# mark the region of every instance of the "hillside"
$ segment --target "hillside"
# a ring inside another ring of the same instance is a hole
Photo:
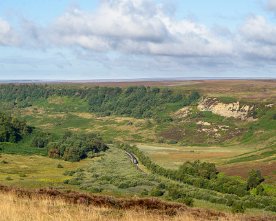
[[[0,141],[0,184],[13,187],[23,187],[29,189],[53,187],[61,192],[74,191],[134,199],[155,197],[164,201],[175,202],[192,207],[204,207],[229,213],[244,213],[248,215],[263,213],[270,216],[275,214],[276,194],[276,116],[276,81],[195,81],[193,82],[160,82],[118,83],[94,85],[89,83],[73,84],[14,84],[0,85],[1,112],[5,113],[0,125],[8,132],[10,127],[19,134],[20,139],[7,139]],[[133,164],[128,154],[137,157],[138,165]],[[26,128],[31,128],[30,132],[26,133]],[[248,89],[254,86],[254,90]],[[177,220],[177,216],[171,219]]]

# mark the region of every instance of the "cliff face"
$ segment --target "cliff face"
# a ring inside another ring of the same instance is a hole
[[[238,102],[228,103],[228,104],[220,102],[217,98],[204,98],[199,104],[197,108],[201,111],[210,111],[215,114],[225,117],[232,117],[237,119],[246,120],[254,120],[252,116],[253,110],[254,110],[254,106],[247,105],[243,105]]]

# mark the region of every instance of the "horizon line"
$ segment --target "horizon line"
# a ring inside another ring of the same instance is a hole
[[[154,81],[158,82],[167,81],[185,81],[206,80],[276,80],[276,77],[183,77],[165,78],[159,77],[161,78],[118,78],[102,79],[98,78],[92,79],[0,79],[1,84],[2,83],[7,83],[18,82],[16,83],[25,82],[31,83],[34,82],[61,82],[59,83],[66,82],[82,82],[99,83],[120,82],[135,82],[150,81],[154,82]]]

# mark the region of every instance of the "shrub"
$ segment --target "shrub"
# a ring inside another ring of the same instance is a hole
[[[21,173],[20,172],[19,177],[23,177],[21,178],[26,177],[28,177],[26,176],[28,175]]]
[[[251,170],[251,173],[250,171],[249,176],[247,182],[247,188],[250,189],[255,188],[261,183],[265,180],[264,179],[262,176],[260,171],[258,170]]]
[[[100,193],[104,190],[102,188],[96,187],[91,187],[93,188],[89,188],[89,192],[90,191],[94,193]]]
[[[51,139],[50,136],[50,134],[46,133],[39,132],[41,133],[37,133],[33,139],[32,142],[32,146],[39,148],[43,148],[46,147]]]
[[[244,213],[245,211],[245,209],[242,203],[240,202],[235,202],[232,206],[232,210],[230,210],[234,213]]]
[[[159,197],[164,195],[165,191],[157,187],[156,187],[152,189],[150,193],[151,196]]]
[[[63,165],[59,164],[58,163],[57,168],[64,168]]]
[[[264,187],[262,185],[258,185],[256,188],[256,194],[259,195],[263,196],[267,194],[266,193]]]
[[[186,196],[186,194],[175,186],[171,186],[169,189],[168,196],[173,200],[177,200],[181,198],[185,198]]]
[[[149,195],[149,191],[146,189],[145,189],[141,192],[141,196],[148,196]]]
[[[69,180],[68,184],[73,185],[80,185],[81,184],[81,180],[77,178],[76,178]]]
[[[194,202],[194,200],[193,199],[189,197],[184,197],[186,198],[181,198],[176,201],[179,202],[191,207],[193,206]]]
[[[276,212],[276,206],[274,205],[272,205],[267,207],[266,206],[265,210],[268,211]]]
[[[72,176],[77,172],[75,171],[65,171],[63,174],[63,175],[68,176]]]

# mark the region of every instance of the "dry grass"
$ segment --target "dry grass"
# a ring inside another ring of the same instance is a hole
[[[203,209],[191,208],[185,206],[181,204],[169,203],[153,199],[119,199],[103,196],[90,195],[73,192],[62,192],[52,189],[41,189],[33,191],[21,189],[12,188],[0,185],[0,221],[76,221],[153,221],[201,221],[205,220],[228,221],[270,221],[275,220],[275,216],[271,215],[235,215]]]
[[[60,199],[55,199],[55,200],[48,198],[37,199],[17,198],[14,194],[0,194],[1,201],[0,202],[0,211],[1,215],[0,220],[7,221],[47,221],[45,220],[62,221],[64,220],[69,221],[82,221],[86,220],[109,221],[111,220],[116,221],[139,221],[146,221],[153,220],[157,221],[161,220],[182,221],[192,221],[199,220],[194,218],[190,215],[185,214],[181,214],[171,217],[167,215],[160,215],[144,211],[128,210],[117,210],[103,207],[99,208],[91,206],[78,205],[71,205]]]
[[[208,220],[212,220],[207,217],[203,218],[195,217],[190,213],[183,213],[181,212],[175,215],[167,215],[155,213],[137,209],[123,210],[118,210],[110,208],[87,206],[79,204],[69,204],[61,199],[52,199],[48,197],[38,198],[18,198],[14,193],[0,193],[1,202],[0,203],[0,220],[3,221],[65,221],[85,221],[83,220],[95,221],[149,221],[153,220],[158,221],[185,221]],[[229,215],[221,218],[216,217],[216,220],[241,220],[241,217]]]

